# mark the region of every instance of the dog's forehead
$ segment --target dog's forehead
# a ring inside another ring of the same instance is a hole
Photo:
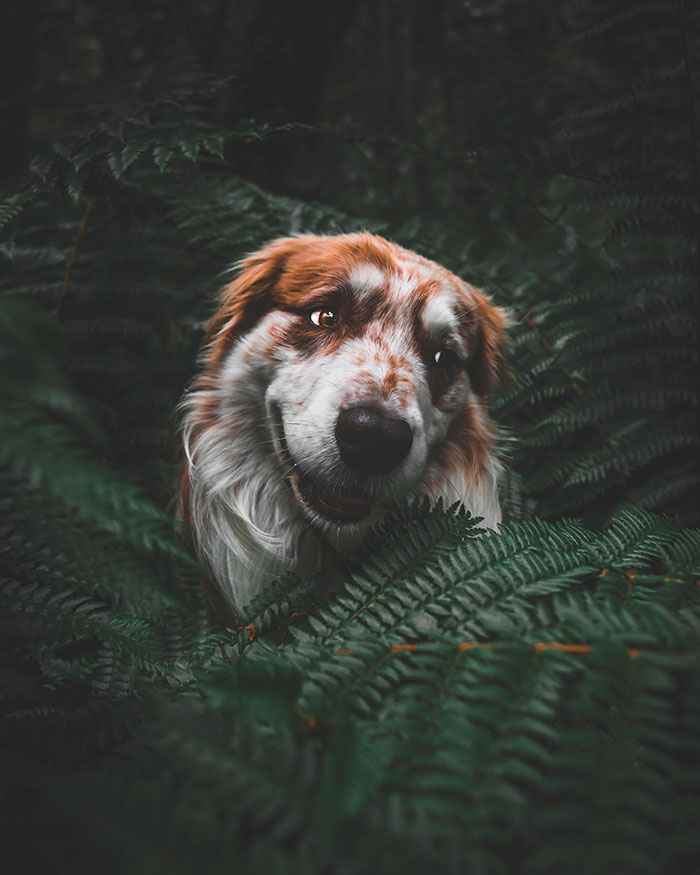
[[[391,270],[383,269],[369,262],[360,261],[350,267],[346,282],[356,297],[373,296],[386,290],[391,281]]]
[[[385,317],[393,313],[398,317],[408,314],[419,315],[424,329],[433,332],[442,331],[455,323],[460,298],[463,294],[459,280],[445,268],[415,253],[379,238],[366,238],[362,241],[326,238],[289,264],[291,281],[297,295],[313,294],[340,287],[346,289],[360,306],[380,306]]]
[[[359,262],[348,272],[347,283],[354,298],[360,302],[378,300],[385,304],[385,309],[397,317],[408,316],[417,321],[417,327],[431,335],[445,334],[454,330],[458,321],[459,305],[459,290],[447,271],[436,266],[408,259],[398,259],[391,269],[383,270],[367,262]]]

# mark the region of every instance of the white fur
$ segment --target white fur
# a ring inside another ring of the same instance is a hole
[[[456,335],[455,326],[456,319],[455,314],[455,294],[447,291],[439,295],[433,296],[428,300],[422,314],[422,321],[426,330],[438,336],[445,331]]]
[[[361,263],[352,269],[348,277],[348,283],[357,295],[369,294],[381,289],[389,279],[385,273],[377,267],[368,263]]]

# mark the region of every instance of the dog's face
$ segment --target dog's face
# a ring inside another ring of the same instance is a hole
[[[275,241],[243,262],[238,278],[224,291],[220,307],[209,326],[205,374],[196,385],[188,423],[191,463],[215,467],[212,447],[228,443],[249,458],[228,461],[242,476],[227,478],[233,490],[244,490],[243,476],[277,480],[283,491],[275,493],[284,506],[282,517],[298,516],[307,527],[320,531],[336,546],[346,546],[380,516],[389,501],[425,492],[449,501],[464,500],[491,464],[491,429],[482,401],[503,370],[504,316],[484,295],[435,263],[369,233],[329,237],[306,236]]]

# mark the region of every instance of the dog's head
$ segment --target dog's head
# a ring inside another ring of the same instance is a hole
[[[492,464],[490,426],[483,401],[504,371],[505,316],[486,296],[436,263],[369,233],[357,233],[330,237],[306,236],[276,240],[243,261],[237,279],[224,289],[219,307],[209,325],[204,375],[194,389],[188,421],[191,463],[223,473],[221,459],[214,463],[212,446],[233,448],[242,458],[229,457],[225,481],[240,494],[251,476],[280,484],[285,517],[296,514],[306,526],[323,532],[333,545],[342,546],[379,518],[388,501],[424,492],[450,501],[463,500],[484,486],[481,481]]]

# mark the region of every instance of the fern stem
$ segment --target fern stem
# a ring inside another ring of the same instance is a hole
[[[77,256],[78,249],[83,236],[86,229],[88,217],[93,204],[93,200],[88,200],[86,206],[76,237],[74,245],[68,260],[59,298],[57,303],[55,315],[56,321],[60,320],[63,304],[67,291],[73,265]]]
[[[554,650],[574,654],[589,654],[593,649],[593,645],[588,644],[568,643],[552,641],[536,642],[531,646],[535,652],[541,652],[547,650]],[[493,642],[468,641],[458,643],[456,647],[459,652],[477,648],[492,649]],[[420,650],[420,645],[416,643],[390,646],[389,653],[394,653],[408,651],[412,652]],[[351,656],[360,657],[359,653],[351,649],[344,648],[332,650],[332,656]],[[637,647],[626,647],[625,649],[630,659],[637,659],[642,654],[643,650]],[[691,660],[695,659],[695,654],[691,651],[682,651],[680,654],[683,659]]]

